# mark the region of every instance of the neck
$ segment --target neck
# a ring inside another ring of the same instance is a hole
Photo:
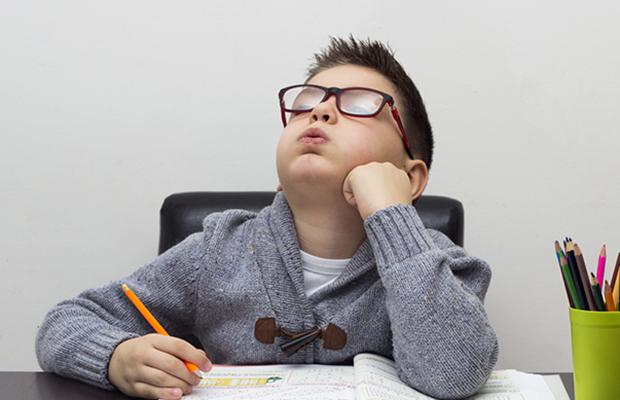
[[[336,259],[351,258],[366,237],[363,225],[363,221],[356,208],[346,202],[340,189],[331,191],[323,190],[316,190],[316,186],[312,188],[289,190],[284,193],[292,213],[301,250],[318,257]]]

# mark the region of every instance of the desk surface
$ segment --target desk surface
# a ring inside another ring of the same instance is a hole
[[[126,396],[118,392],[111,392],[99,389],[75,380],[64,378],[51,373],[41,372],[0,372],[0,389],[3,398],[21,400],[75,400],[79,399],[100,400],[125,400],[134,398]],[[574,399],[574,395],[572,373],[559,373],[562,381],[571,399]]]

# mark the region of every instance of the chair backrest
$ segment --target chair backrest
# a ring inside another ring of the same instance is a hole
[[[186,192],[169,195],[164,201],[160,211],[160,228],[159,255],[180,242],[192,233],[202,230],[202,221],[208,214],[229,209],[243,209],[257,212],[272,203],[276,192]],[[425,226],[443,232],[457,245],[463,246],[464,211],[460,201],[447,197],[429,195],[420,197],[414,204]]]

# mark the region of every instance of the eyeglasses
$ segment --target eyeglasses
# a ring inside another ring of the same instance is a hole
[[[389,95],[374,89],[361,87],[351,87],[342,89],[334,87],[327,88],[322,86],[309,84],[299,84],[282,88],[279,93],[281,116],[284,127],[288,126],[285,112],[300,113],[310,111],[319,104],[327,100],[332,94],[336,96],[336,105],[341,114],[356,117],[374,117],[381,111],[385,104],[389,105],[391,113],[399,128],[402,142],[409,157],[414,160],[408,140],[393,98]]]

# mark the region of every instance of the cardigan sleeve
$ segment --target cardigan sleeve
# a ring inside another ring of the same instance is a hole
[[[38,331],[35,343],[36,355],[42,369],[85,382],[110,391],[116,389],[110,382],[107,375],[109,359],[117,345],[128,339],[155,332],[121,291],[121,284],[127,284],[172,336],[184,335],[192,330],[196,308],[196,281],[204,257],[208,252],[209,240],[213,226],[210,222],[217,216],[213,214],[203,221],[203,231],[192,234],[127,277],[96,288],[85,290],[74,298],[63,301],[50,309]]]
[[[483,302],[491,277],[491,269],[484,260],[469,255],[441,232],[425,228],[414,206],[394,205],[378,211],[367,217],[364,226],[376,259],[378,272],[386,291],[386,305],[393,335],[393,353],[400,378],[410,386],[431,396],[443,399],[463,398],[472,395],[486,382],[496,363],[498,355],[498,340],[484,309]]]

